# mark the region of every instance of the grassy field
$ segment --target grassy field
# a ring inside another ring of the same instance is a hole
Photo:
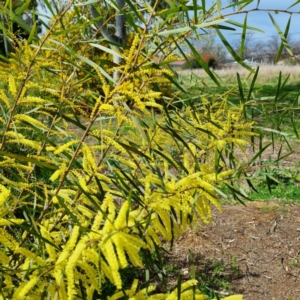
[[[215,70],[214,72],[221,83],[221,87],[218,87],[202,69],[180,71],[180,74],[183,75],[185,84],[192,89],[198,88],[205,95],[211,95],[222,92],[228,92],[229,90],[233,90],[229,98],[233,100],[235,96],[238,97],[237,82],[237,73],[240,75],[241,81],[245,90],[249,89],[254,76],[247,70],[241,67],[237,66],[225,69]],[[300,68],[297,66],[289,66],[265,65],[260,67],[256,80],[256,84],[252,92],[251,98],[267,100],[266,98],[274,97],[276,93],[280,71],[281,73],[281,85],[287,77],[289,77],[288,81],[284,87],[280,91],[281,95],[288,93],[287,98],[285,99],[293,100],[297,97],[300,89]]]
[[[290,80],[289,80],[291,84],[295,84],[299,82],[300,76],[300,67],[298,66],[269,65],[261,65],[257,81],[258,84],[272,84],[276,83],[276,78],[278,78],[278,74],[281,72],[283,76],[290,76]],[[232,84],[236,83],[236,73],[239,73],[241,77],[246,80],[249,75],[249,71],[244,68],[240,66],[235,66],[216,70],[214,71],[225,84]],[[193,74],[200,77],[203,80],[209,85],[213,83],[212,81],[203,69],[197,69],[193,70],[185,70],[179,71],[180,75],[189,76]]]

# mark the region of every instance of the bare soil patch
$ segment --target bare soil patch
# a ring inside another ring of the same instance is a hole
[[[214,217],[211,225],[198,228],[187,232],[175,242],[172,253],[167,259],[170,265],[178,266],[183,275],[188,279],[192,264],[189,250],[193,255],[196,274],[214,272],[211,261],[215,261],[224,266],[223,272],[230,284],[232,294],[243,294],[245,300],[277,300],[300,299],[300,205],[281,206],[276,201],[267,203],[261,202],[252,202],[245,207],[241,205],[224,205],[222,214],[214,209]],[[234,261],[235,267],[231,267]]]

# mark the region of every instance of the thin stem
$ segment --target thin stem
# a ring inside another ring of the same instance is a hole
[[[224,14],[223,13],[222,18],[229,16],[240,14],[247,14],[253,12],[273,12],[277,13],[278,12],[287,13],[292,15],[293,14],[300,14],[300,11],[292,11],[280,9],[267,9],[256,8],[252,9],[233,12],[232,13]]]

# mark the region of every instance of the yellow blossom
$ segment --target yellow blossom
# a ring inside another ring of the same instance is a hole
[[[74,269],[76,262],[79,258],[82,252],[85,248],[86,246],[87,238],[83,238],[83,239],[79,241],[70,257],[67,262],[65,270],[68,284],[68,300],[72,300],[76,294],[75,287],[75,282]]]
[[[33,276],[28,282],[24,284],[22,288],[20,290],[16,290],[17,294],[16,292],[13,296],[13,299],[17,300],[21,299],[20,300],[26,299],[25,298],[30,291],[38,282],[40,278],[37,276]]]
[[[9,197],[10,195],[10,190],[5,187],[2,185],[0,185],[0,208]]]
[[[9,75],[9,90],[14,97],[16,97],[17,93],[17,91],[15,79],[13,75]]]
[[[73,145],[78,143],[80,141],[76,140],[71,140],[73,141],[70,141],[61,146],[60,146],[54,151],[54,155],[55,153],[56,155],[66,150],[72,146]]]

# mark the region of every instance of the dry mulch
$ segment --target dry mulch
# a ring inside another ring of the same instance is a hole
[[[221,275],[225,275],[231,286],[231,294],[243,294],[245,300],[295,300],[300,299],[300,205],[283,206],[274,201],[272,202],[250,202],[247,207],[240,205],[225,205],[221,214],[215,210],[213,223],[187,232],[175,242],[172,253],[168,258],[169,264],[180,268],[180,272],[188,278],[192,265],[189,250],[193,254],[196,273],[214,272],[211,268],[211,262],[216,261],[224,267]],[[221,294],[227,294],[220,289]]]
[[[213,223],[208,226],[203,226],[187,232],[175,242],[171,255],[167,257],[169,265],[177,266],[185,279],[190,279],[191,267],[195,264],[196,274],[203,274],[208,276],[214,276],[214,271],[218,271],[218,276],[223,276],[230,285],[231,289],[216,287],[218,292],[222,295],[231,294],[244,294],[244,300],[300,300],[300,204],[282,205],[278,198],[273,201],[265,202],[246,202],[247,206],[230,204],[223,206],[223,213],[213,210]],[[281,162],[281,168],[299,169],[300,155],[300,146],[299,141],[293,143],[294,152]],[[263,154],[262,160],[276,159],[280,150],[282,157],[291,151],[282,143],[276,142],[273,147],[269,147]],[[249,148],[249,157],[254,156]],[[216,270],[216,265],[221,267],[221,271]],[[173,285],[178,276],[173,278]],[[190,251],[194,257],[191,259]]]

